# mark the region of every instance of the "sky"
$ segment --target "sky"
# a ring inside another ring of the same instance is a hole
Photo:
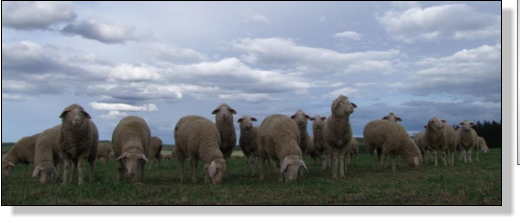
[[[153,134],[168,144],[173,144],[173,129],[179,119],[187,115],[199,115],[215,121],[212,111],[225,102],[238,112],[234,119],[238,138],[240,131],[237,121],[243,114],[258,118],[257,127],[265,117],[274,114],[293,115],[299,108],[310,116],[330,116],[331,102],[342,93],[358,106],[350,118],[354,136],[362,136],[363,128],[369,121],[380,119],[392,111],[403,120],[401,124],[412,134],[421,130],[430,118],[438,117],[453,125],[465,121],[501,120],[501,2],[2,2],[2,142],[15,142],[22,137],[38,133],[61,123],[59,116],[65,107],[74,103],[82,105],[98,128],[101,140],[110,140],[115,127],[124,116],[133,115],[144,117]],[[312,122],[308,123],[308,132],[312,136]]]

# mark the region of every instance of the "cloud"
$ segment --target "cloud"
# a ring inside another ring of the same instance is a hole
[[[46,1],[48,2],[34,1],[19,2],[13,1],[2,1],[2,26],[4,26],[19,30],[44,30],[51,29],[52,26],[62,23],[71,21],[75,19],[77,15],[74,11],[73,6],[71,2],[54,2]]]
[[[274,100],[280,100],[282,99],[270,97],[269,95],[264,93],[248,94],[241,93],[239,94],[233,94],[219,95],[219,99],[230,100],[242,100],[251,102],[255,102],[267,100],[267,101]]]
[[[344,31],[346,32],[336,33],[335,32],[334,37],[339,38],[337,39],[353,40],[357,40],[357,41],[361,40],[361,35],[356,32],[352,31]]]
[[[6,93],[2,93],[2,100],[15,101],[22,101],[26,100],[25,98],[19,95],[15,95]]]
[[[124,43],[130,40],[137,40],[141,38],[135,33],[135,29],[133,25],[128,23],[117,21],[112,21],[102,18],[93,17],[80,21],[76,21],[69,24],[61,30],[63,33],[73,35],[79,35],[85,38],[95,40],[104,43],[109,44]]]
[[[405,9],[416,8],[420,8],[421,6],[420,2],[414,1],[395,1],[391,2],[391,4],[392,6],[397,8],[400,9]]]
[[[119,111],[158,111],[158,108],[153,104],[144,105],[140,106],[136,106],[127,104],[119,103],[104,103],[92,102],[88,104],[94,109],[97,110]]]
[[[128,116],[128,114],[124,112],[114,111],[110,111],[109,113],[105,115],[101,115],[101,118],[110,119],[120,117],[124,117]]]
[[[242,23],[247,24],[251,24],[266,25],[270,24],[270,22],[267,18],[267,17],[261,15],[248,13],[242,13],[241,15],[242,21]]]
[[[172,45],[168,45],[157,43],[149,44],[144,46],[145,51],[153,55],[157,59],[163,61],[175,63],[176,62],[192,62],[205,61],[209,60],[208,55],[198,52],[192,49],[186,48],[180,48],[176,46]]]
[[[465,4],[448,4],[444,5],[423,8],[417,6],[401,11],[390,10],[381,15],[375,16],[379,22],[392,37],[397,40],[409,43],[413,42],[417,40],[424,41],[436,41],[444,39],[454,39],[459,40],[495,38],[499,38],[501,34],[501,16],[489,13],[479,12],[472,7]]]
[[[340,53],[336,51],[322,48],[316,48],[298,45],[292,39],[277,38],[257,39],[244,38],[233,41],[233,49],[244,51],[248,54],[241,56],[241,59],[251,64],[255,64],[270,65],[280,67],[296,68],[299,72],[324,75],[323,73],[343,74],[356,73],[365,73],[367,72],[389,74],[395,71],[400,62],[398,58],[401,54],[399,50],[357,52],[351,53]]]
[[[145,65],[137,66],[130,64],[123,63],[111,69],[109,76],[109,80],[121,80],[130,81],[159,80],[161,76],[156,72],[154,67],[150,67]]]
[[[318,18],[318,21],[321,22],[327,22],[327,18],[324,16],[322,16]]]

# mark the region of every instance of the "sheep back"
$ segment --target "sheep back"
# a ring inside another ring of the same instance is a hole
[[[130,149],[136,149],[143,153],[146,157],[148,154],[148,147],[150,143],[151,139],[151,133],[149,128],[145,120],[139,117],[135,116],[127,116],[120,121],[114,130],[112,137],[113,148],[114,152],[114,157],[117,158],[126,151]]]
[[[160,159],[161,152],[163,147],[163,143],[161,139],[155,136],[153,136],[150,141],[148,157],[155,157],[156,159]]]
[[[208,163],[217,158],[223,158],[223,154],[220,150],[221,143],[220,138],[221,140],[220,134],[215,125],[209,120],[200,116],[185,116],[179,120],[174,129],[175,149],[175,153],[177,157],[190,157],[194,156]]]
[[[302,152],[299,146],[300,134],[296,123],[288,117],[283,115],[272,115],[265,118],[259,128],[259,144],[258,151],[260,155],[264,157],[268,155],[273,158],[278,159],[278,161],[283,161],[286,156],[295,155],[302,156]]]

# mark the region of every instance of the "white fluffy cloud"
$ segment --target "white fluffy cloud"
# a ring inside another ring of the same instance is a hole
[[[425,8],[421,8],[420,5],[416,5],[403,11],[393,11],[395,10],[386,11],[382,16],[376,16],[379,23],[383,25],[387,33],[393,36],[394,39],[410,43],[417,40],[426,41],[435,41],[443,39],[480,39],[493,37],[498,38],[501,34],[501,16],[489,13],[479,12],[472,7],[465,4],[448,4]]]
[[[352,31],[344,31],[346,32],[336,33],[335,32],[334,37],[339,38],[337,39],[353,40],[357,40],[357,41],[361,40],[361,35],[359,33]]]
[[[79,35],[85,38],[99,41],[105,43],[110,44],[119,43],[123,43],[130,40],[136,40],[140,38],[136,35],[135,29],[133,25],[128,23],[117,21],[112,21],[102,18],[97,18],[93,17],[82,21],[76,21],[69,24],[61,30],[64,33],[74,35]]]
[[[267,17],[261,15],[248,13],[242,13],[241,15],[242,19],[242,23],[247,24],[256,24],[265,25],[270,24],[270,22]]]
[[[157,111],[158,109],[154,104],[150,104],[138,106],[121,103],[106,103],[92,102],[88,104],[94,109],[97,110],[119,111]]]
[[[208,55],[198,52],[192,49],[186,48],[182,48],[172,45],[168,45],[157,43],[151,43],[153,44],[148,44],[143,47],[145,51],[153,55],[157,59],[163,61],[175,63],[181,62],[204,61],[209,60]]]
[[[128,114],[124,112],[114,111],[110,111],[109,113],[105,115],[101,115],[101,118],[110,119],[120,117],[124,117],[128,116]]]
[[[282,99],[272,97],[267,94],[263,93],[251,94],[240,93],[238,94],[227,94],[219,95],[219,99],[230,100],[242,100],[246,101],[253,102],[268,100],[280,100]]]
[[[14,95],[6,93],[2,93],[2,100],[18,101],[22,101],[26,99],[19,95]]]
[[[153,80],[159,80],[161,76],[157,73],[155,68],[146,65],[138,66],[133,65],[124,63],[117,66],[112,69],[109,76],[109,80],[122,80],[126,81]]]
[[[72,21],[77,15],[74,11],[73,6],[71,2],[45,1],[2,1],[2,25],[16,29],[25,30],[31,30],[40,29],[42,30],[49,29],[54,25],[59,23]]]

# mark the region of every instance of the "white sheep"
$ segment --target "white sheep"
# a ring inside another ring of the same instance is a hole
[[[355,155],[356,157],[356,162],[360,161],[359,160],[359,148],[357,139],[356,139],[353,137],[347,153],[347,163],[350,164],[351,157]]]
[[[326,120],[323,132],[326,149],[332,152],[333,162],[333,179],[338,178],[338,166],[339,168],[339,178],[345,178],[346,167],[344,165],[345,154],[348,152],[348,148],[352,139],[352,128],[349,119],[354,110],[358,106],[348,100],[348,96],[341,95],[332,102],[331,109],[332,115]]]
[[[444,134],[446,135],[447,145],[447,149],[448,161],[452,167],[453,165],[454,167],[454,157],[457,149],[458,141],[458,136],[455,130],[451,125],[447,124],[446,125],[446,121],[442,120],[444,124]]]
[[[220,149],[221,147],[220,135],[218,130],[215,125],[209,120],[200,116],[185,116],[178,121],[174,129],[175,149],[175,155],[179,163],[181,183],[184,183],[184,159],[189,158],[191,164],[192,182],[197,182],[197,169],[199,159],[205,162],[204,168],[207,173],[205,176],[205,182],[209,184],[209,178],[211,178],[213,184],[219,184],[221,183],[226,172],[226,161]]]
[[[321,115],[316,115],[315,117],[311,117],[310,120],[313,121],[313,143],[316,150],[321,159],[322,166],[321,170],[325,170],[327,165],[327,163],[330,168],[331,162],[331,152],[326,150],[325,141],[323,135],[323,129],[325,125],[325,120],[328,118],[324,117],[319,116]]]
[[[461,150],[464,160],[465,164],[469,159],[469,162],[472,162],[472,153],[478,145],[478,136],[476,132],[473,128],[474,124],[468,120],[464,120],[464,121],[460,123],[461,128],[460,128],[458,140],[459,149]]]
[[[61,124],[54,127],[46,130],[41,133],[37,139],[35,145],[35,149],[34,164],[35,168],[32,175],[34,177],[40,176],[40,182],[43,184],[49,183],[59,176],[57,167],[60,162],[59,154],[58,137],[61,128]]]
[[[93,182],[94,178],[94,168],[98,145],[97,146],[99,138],[97,127],[91,120],[91,116],[78,104],[72,104],[64,109],[64,110],[59,117],[62,119],[61,127],[58,138],[60,158],[64,162],[63,184],[71,183],[74,177],[74,173],[69,179],[69,174],[71,166],[76,167],[79,173],[78,182],[81,185],[84,181],[84,161],[87,160],[90,167],[89,182]]]
[[[484,153],[488,153],[489,151],[489,149],[484,138],[480,137],[478,137],[479,147]],[[478,160],[478,156],[477,154],[477,158]]]
[[[109,143],[100,143],[99,142],[98,147],[96,158],[101,160],[105,165],[108,161],[111,153],[113,153],[112,149]]]
[[[233,121],[233,114],[238,114],[235,110],[225,103],[223,103],[215,109],[212,113],[215,117],[216,121],[216,126],[219,132],[221,138],[220,139],[221,142],[220,149],[226,161],[227,162],[231,156],[232,152],[236,145],[236,134]]]
[[[158,162],[158,169],[160,168],[161,158],[161,152],[163,147],[163,143],[161,139],[155,136],[153,136],[152,138],[151,136],[150,144],[148,148],[148,156],[151,160],[150,164],[149,169],[151,169],[156,159]]]
[[[397,156],[401,156],[410,167],[414,169],[419,165],[422,159],[421,157],[421,153],[402,125],[398,124],[398,123],[381,120],[375,120],[368,123],[365,127],[363,133],[365,145],[368,151],[372,151],[376,148],[381,148],[382,158],[379,165],[382,167],[387,156],[393,153],[392,164],[392,169],[396,171],[396,162]]]
[[[437,155],[437,151],[440,151],[444,162],[444,166],[447,166],[446,157],[446,153],[448,150],[448,137],[445,130],[445,120],[442,120],[436,117],[430,119],[425,127],[425,136],[423,137],[423,141],[425,148],[431,152],[433,152],[435,156],[434,159],[435,166],[438,166]]]
[[[381,119],[394,122],[398,123],[396,122],[401,121],[403,120],[401,118],[396,116],[393,112],[390,112],[389,115],[386,116]]]
[[[280,167],[279,172],[279,182],[290,182],[296,180],[301,167],[308,172],[308,170],[302,158],[302,152],[298,144],[299,144],[300,137],[298,128],[295,122],[286,116],[282,115],[272,115],[265,118],[259,128],[258,146],[260,174],[260,180],[265,180],[264,171],[263,167],[266,159],[274,159],[276,167]]]
[[[309,135],[307,131],[307,122],[310,117],[301,110],[298,110],[296,113],[291,116],[291,119],[297,124],[300,134],[300,140],[299,144],[303,154],[306,154],[308,146],[309,140]]]
[[[244,154],[246,161],[247,170],[246,175],[250,176],[254,176],[255,172],[255,160],[257,160],[258,154],[258,145],[257,141],[258,133],[258,127],[254,127],[252,122],[256,122],[257,120],[256,118],[245,115],[238,120],[240,127],[240,135],[239,144]]]
[[[146,121],[142,118],[135,116],[128,116],[120,120],[112,135],[114,154],[119,165],[118,169],[119,177],[119,182],[123,181],[125,173],[125,169],[134,184],[136,182],[138,167],[141,167],[141,176],[140,181],[144,184],[145,170],[145,164],[149,162],[147,157],[148,153],[148,149],[151,139],[151,133]]]
[[[12,172],[17,164],[21,163],[25,165],[23,177],[25,177],[27,172],[28,166],[30,164],[34,164],[35,142],[40,133],[34,135],[25,137],[17,141],[15,145],[2,157],[2,173],[4,177],[9,177]]]
[[[423,142],[423,139],[425,135],[425,132],[420,132],[416,134],[413,139],[415,144],[422,153],[424,163],[425,162],[427,162],[429,158],[429,150],[426,149],[426,147]]]

